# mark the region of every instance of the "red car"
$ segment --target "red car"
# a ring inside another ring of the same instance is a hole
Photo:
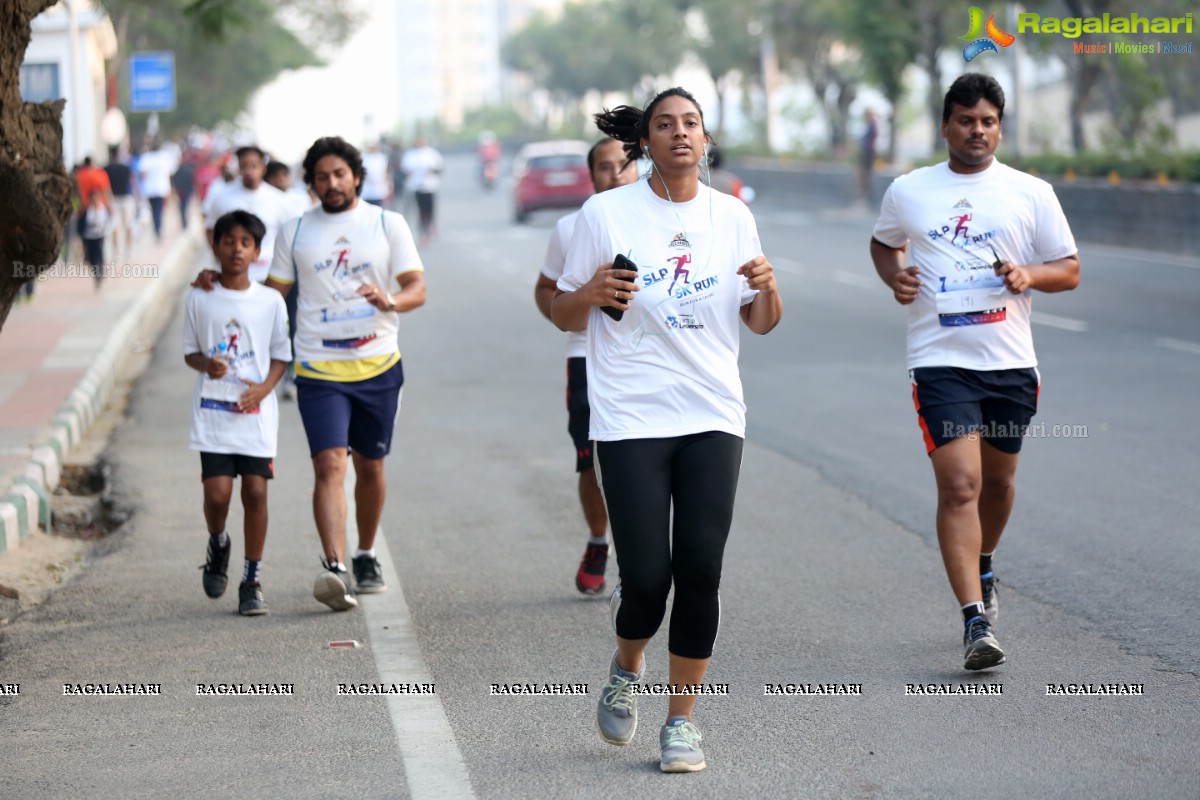
[[[559,140],[528,144],[520,151],[514,163],[514,216],[517,223],[524,223],[532,212],[544,209],[578,208],[594,193],[586,158],[589,145],[583,141]]]

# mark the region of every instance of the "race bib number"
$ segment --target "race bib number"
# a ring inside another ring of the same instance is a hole
[[[936,295],[937,309],[940,325],[951,327],[1002,322],[1006,320],[1009,294],[1007,288],[1002,287],[945,291]]]
[[[325,340],[368,340],[375,337],[377,329],[375,307],[363,300],[345,308],[325,308],[321,310],[321,337]]]

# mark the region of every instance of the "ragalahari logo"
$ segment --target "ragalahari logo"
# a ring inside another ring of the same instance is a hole
[[[1016,37],[1000,29],[995,22],[995,14],[989,16],[985,26],[983,22],[983,11],[977,7],[969,7],[969,31],[959,39],[971,42],[964,48],[963,55],[965,61],[969,62],[984,51],[999,52],[996,45],[1007,48],[1014,42]],[[980,37],[986,31],[986,37]]]

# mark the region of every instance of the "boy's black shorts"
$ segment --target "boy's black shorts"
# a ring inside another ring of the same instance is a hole
[[[202,480],[219,476],[235,477],[239,475],[253,475],[270,479],[274,478],[272,458],[223,453],[201,452]]]

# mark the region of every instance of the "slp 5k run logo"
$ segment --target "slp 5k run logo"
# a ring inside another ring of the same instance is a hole
[[[971,42],[964,48],[963,55],[966,62],[970,62],[977,56],[985,51],[999,52],[996,45],[1007,48],[1014,42],[1016,37],[1000,29],[995,22],[995,15],[988,16],[986,27],[983,23],[983,11],[977,7],[969,7],[969,31],[959,39]],[[986,32],[986,37],[981,38],[982,32]]]

